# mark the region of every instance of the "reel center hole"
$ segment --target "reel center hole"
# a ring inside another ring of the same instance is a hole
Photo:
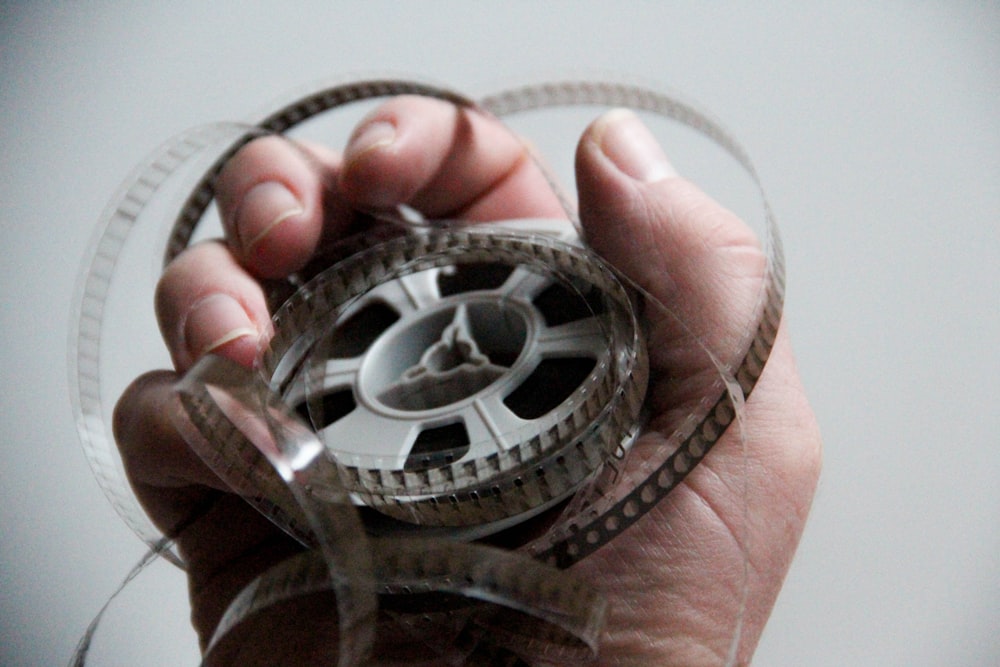
[[[528,324],[525,315],[509,303],[467,297],[455,303],[450,303],[429,313],[399,322],[378,343],[362,376],[367,388],[378,401],[394,410],[425,411],[457,403],[485,389],[503,376],[518,358],[527,340]]]

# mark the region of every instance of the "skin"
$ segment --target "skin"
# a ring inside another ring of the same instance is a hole
[[[155,299],[161,330],[176,368],[139,377],[119,400],[114,429],[134,489],[155,523],[170,534],[210,498],[210,510],[178,535],[178,546],[187,563],[194,625],[204,644],[233,595],[263,570],[299,548],[234,495],[193,454],[171,424],[170,413],[179,409],[170,385],[202,355],[211,351],[251,365],[259,342],[270,335],[269,314],[258,280],[285,275],[303,265],[321,242],[344,232],[355,210],[366,211],[406,203],[430,218],[456,217],[476,221],[522,217],[565,217],[561,207],[521,142],[492,119],[433,100],[401,96],[386,103],[362,121],[342,153],[267,137],[245,147],[225,168],[218,183],[218,201],[227,237],[187,249],[164,272]],[[598,662],[603,665],[725,665],[736,635],[735,663],[749,663],[800,538],[820,471],[821,439],[796,371],[787,333],[782,324],[770,359],[745,409],[743,437],[732,427],[678,488],[627,531],[572,568],[608,593],[611,611]],[[654,429],[665,434],[691,406],[714,373],[696,339],[717,353],[732,349],[751,310],[765,261],[750,228],[676,173],[653,138],[632,113],[617,110],[600,117],[583,134],[576,155],[580,215],[589,244],[678,315],[686,328],[667,317],[655,317],[649,340],[653,367],[671,369],[671,380],[653,387]],[[333,651],[317,611],[318,600],[299,600],[247,623],[212,664],[312,664]],[[655,433],[638,444],[638,453],[659,443]],[[305,627],[293,643],[273,640]]]

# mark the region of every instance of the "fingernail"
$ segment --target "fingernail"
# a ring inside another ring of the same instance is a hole
[[[284,184],[268,180],[255,186],[246,193],[235,214],[236,232],[244,252],[249,253],[255,245],[268,236],[274,229],[287,220],[304,212],[304,206]]]
[[[196,302],[186,316],[183,326],[184,342],[193,359],[197,359],[224,346],[232,341],[249,336],[257,337],[258,333],[242,305],[234,298],[226,294],[217,293],[205,297]]]
[[[613,162],[619,170],[634,179],[649,183],[677,176],[677,172],[664,154],[657,141],[635,113],[627,109],[615,109],[601,116],[595,127],[595,140],[603,154]]]
[[[344,157],[345,164],[350,164],[369,152],[373,150],[391,145],[396,139],[396,128],[391,122],[381,120],[368,123],[359,127],[352,136],[345,150]]]

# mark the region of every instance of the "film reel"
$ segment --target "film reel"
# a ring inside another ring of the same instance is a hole
[[[189,442],[230,485],[301,542],[321,548],[322,564],[315,555],[267,573],[237,600],[218,630],[214,647],[248,616],[279,600],[322,588],[337,590],[343,643],[340,664],[360,664],[372,637],[356,628],[370,626],[376,604],[372,590],[384,597],[441,591],[480,601],[443,614],[434,624],[446,628],[491,627],[492,644],[479,632],[473,648],[458,656],[450,639],[437,640],[434,650],[457,661],[492,652],[489,660],[528,659],[577,660],[595,655],[603,607],[600,596],[570,594],[581,587],[542,563],[566,567],[595,550],[632,524],[679,482],[729,426],[766,363],[781,314],[783,267],[769,208],[764,198],[767,269],[736,365],[718,365],[719,379],[658,451],[638,461],[625,461],[629,445],[637,435],[648,374],[645,349],[631,291],[595,254],[534,231],[403,224],[379,244],[366,237],[333,267],[296,277],[285,291],[293,294],[276,313],[276,336],[260,361],[261,375],[249,377],[213,359],[197,367],[178,389],[190,415]],[[74,377],[81,434],[96,474],[117,508],[155,550],[179,560],[159,533],[142,524],[107,436],[107,390],[102,386],[101,343],[109,285],[116,279],[121,248],[164,184],[195,156],[215,160],[190,191],[167,243],[167,261],[186,247],[212,198],[212,180],[229,157],[254,136],[284,130],[307,118],[350,101],[405,93],[427,95],[501,114],[565,104],[622,104],[666,115],[704,133],[731,154],[758,183],[744,151],[712,120],[672,98],[628,85],[571,83],[514,90],[475,103],[448,90],[405,82],[365,82],[316,90],[251,127],[217,126],[192,132],[165,147],[127,184],[107,214],[84,278]],[[523,544],[512,560],[489,548],[440,538],[475,539],[542,514],[550,515],[542,534]],[[570,380],[540,410],[535,372]],[[366,528],[332,520],[346,506],[366,506]],[[398,426],[372,454],[368,432],[386,422]],[[419,625],[405,603],[396,621],[403,627]],[[380,554],[372,571],[362,565],[365,554]],[[301,426],[301,417],[310,420],[320,439]],[[520,413],[513,405],[534,406],[539,413]],[[558,303],[553,316],[541,295]],[[642,296],[646,307],[669,309]],[[408,558],[381,559],[382,554],[409,554]]]
[[[465,535],[490,533],[559,502],[595,473],[612,454],[619,457],[633,430],[620,426],[638,422],[647,376],[645,353],[628,293],[615,276],[582,249],[536,234],[539,229],[560,229],[553,220],[518,225],[537,232],[531,236],[499,227],[419,231],[378,246],[332,267],[291,298],[275,315],[276,335],[262,363],[273,388],[285,387],[286,402],[307,407],[320,438],[339,464],[342,483],[363,505],[413,525],[464,528]],[[292,349],[325,335],[307,363],[297,363]],[[297,377],[277,372],[282,366],[302,369]],[[563,234],[573,234],[572,226],[561,224]]]

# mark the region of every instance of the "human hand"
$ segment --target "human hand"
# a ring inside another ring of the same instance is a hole
[[[260,339],[270,335],[269,314],[259,279],[285,276],[306,262],[322,239],[336,237],[352,223],[354,212],[406,203],[432,218],[451,217],[477,221],[523,217],[564,217],[562,208],[521,144],[493,120],[446,103],[420,98],[398,98],[379,108],[356,132],[342,156],[319,146],[296,146],[278,138],[259,139],[239,153],[221,174],[216,191],[228,239],[189,248],[167,268],[157,293],[157,314],[178,374],[209,351],[251,364]],[[782,328],[767,366],[745,410],[743,443],[731,428],[683,483],[631,528],[574,567],[583,578],[600,584],[610,598],[611,613],[601,647],[601,664],[724,664],[740,609],[746,609],[736,657],[747,663],[776,597],[802,529],[819,470],[820,440]],[[631,113],[610,112],[588,128],[577,151],[577,172],[581,218],[589,244],[681,317],[687,332],[663,318],[650,333],[651,364],[670,369],[673,378],[712,374],[695,339],[715,350],[731,350],[749,316],[765,261],[749,228],[674,173],[652,138]],[[300,548],[228,489],[194,455],[171,425],[173,371],[142,377],[125,392],[116,411],[115,432],[134,489],[154,521],[169,533],[210,497],[217,497],[206,515],[177,535],[178,546],[188,565],[194,625],[205,642],[228,603],[255,575]],[[252,619],[241,632],[247,649],[233,664],[275,664],[279,658],[305,665],[329,648],[321,641],[295,644],[302,653],[292,657],[277,638],[305,624],[313,638],[323,639],[320,620],[302,600],[293,609]],[[686,382],[655,386],[653,427],[665,427],[695,399]]]

